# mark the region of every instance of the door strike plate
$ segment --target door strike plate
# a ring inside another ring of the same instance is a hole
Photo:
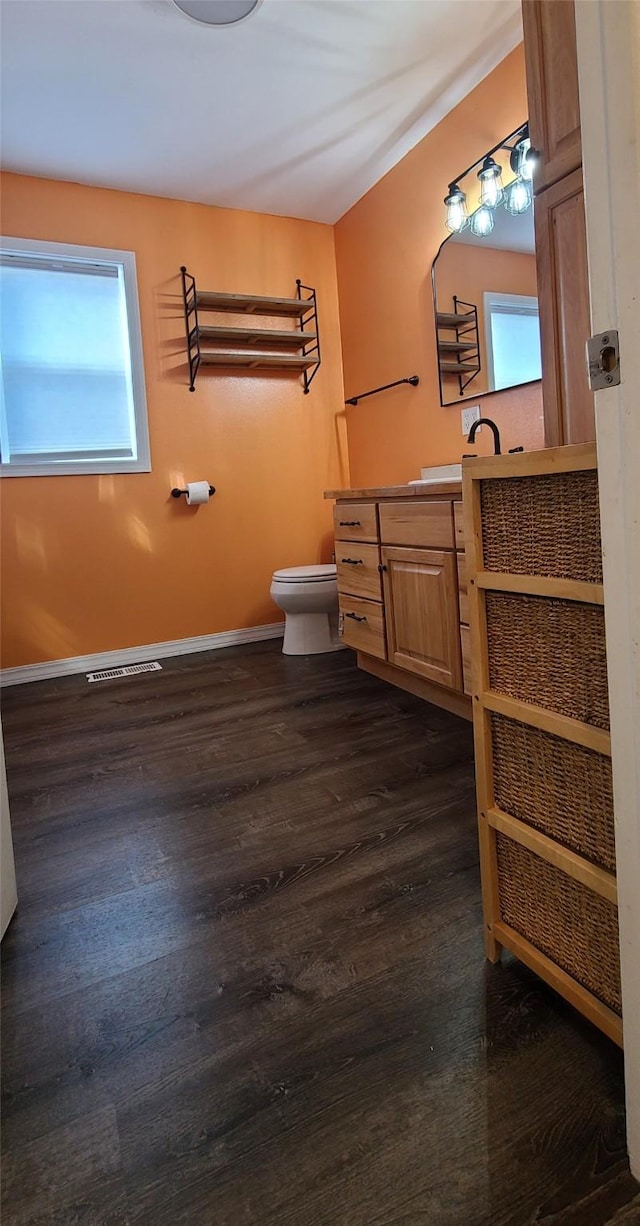
[[[596,391],[620,385],[619,337],[617,330],[611,329],[603,333],[592,336],[587,340],[586,347],[588,378],[590,389]]]

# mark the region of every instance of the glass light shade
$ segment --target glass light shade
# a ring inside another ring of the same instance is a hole
[[[478,237],[485,237],[493,231],[495,222],[492,209],[482,204],[472,215],[470,221],[470,228],[473,234]]]
[[[449,194],[445,197],[444,202],[447,207],[446,227],[453,232],[458,232],[464,228],[468,220],[468,214],[466,204],[466,194],[458,187],[451,184]]]
[[[510,214],[515,215],[524,213],[531,206],[532,198],[531,185],[520,178],[516,178],[506,189],[505,202],[505,207]]]
[[[482,205],[488,208],[494,208],[501,203],[504,194],[502,182],[502,169],[491,157],[487,157],[478,175],[481,185],[481,191],[480,200]]]

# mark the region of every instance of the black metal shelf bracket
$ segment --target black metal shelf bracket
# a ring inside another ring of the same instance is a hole
[[[181,266],[182,287],[189,373],[189,392],[195,392],[195,381],[201,358],[199,336],[199,325],[197,305],[197,295],[195,278],[187,272],[186,266]]]
[[[412,376],[400,379],[386,385],[383,385],[365,393],[358,394],[358,395],[345,400],[345,404],[350,405],[357,405],[360,400],[400,385],[404,384],[408,384],[415,387],[419,384],[419,375],[413,375]]]
[[[465,380],[462,374],[458,375],[460,397],[466,388],[477,376],[481,371],[481,361],[478,322],[477,304],[466,302],[454,294],[453,298],[455,314],[465,315],[469,316],[469,324],[456,326],[456,339],[467,337],[471,343],[475,343],[475,350],[469,353],[465,352],[464,357],[465,362],[473,362],[477,365]],[[465,307],[469,309],[460,312],[459,307]]]
[[[296,279],[297,298],[302,301],[308,302],[308,309],[300,319],[299,323],[300,331],[304,332],[306,327],[312,324],[316,339],[304,345],[302,351],[303,357],[312,357],[316,359],[310,375],[306,368],[303,373],[304,395],[309,394],[310,386],[321,364],[321,352],[316,293],[315,289],[302,283],[300,279]],[[304,291],[307,296],[302,296]]]

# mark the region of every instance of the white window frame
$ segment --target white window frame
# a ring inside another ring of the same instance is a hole
[[[118,264],[122,266],[126,301],[135,430],[137,445],[137,458],[122,458],[31,462],[23,464],[18,462],[0,463],[0,475],[4,477],[111,474],[151,472],[151,463],[141,327],[135,257],[135,252],[3,236],[0,239],[0,250],[10,253],[41,256],[97,264]],[[0,383],[1,411],[4,416],[4,399]]]
[[[488,382],[491,390],[495,390],[495,377],[491,321],[491,317],[494,307],[498,308],[497,313],[519,314],[539,317],[539,304],[537,296],[523,295],[485,291],[483,295],[483,311]],[[527,384],[538,380],[526,380]],[[521,386],[521,384],[510,386]]]

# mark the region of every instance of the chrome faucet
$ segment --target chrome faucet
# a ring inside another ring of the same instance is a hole
[[[467,442],[472,445],[475,441],[475,436],[478,429],[481,425],[485,425],[489,426],[493,433],[494,439],[494,455],[501,455],[501,446],[499,430],[495,422],[488,418],[481,417],[472,424],[468,437]]]

